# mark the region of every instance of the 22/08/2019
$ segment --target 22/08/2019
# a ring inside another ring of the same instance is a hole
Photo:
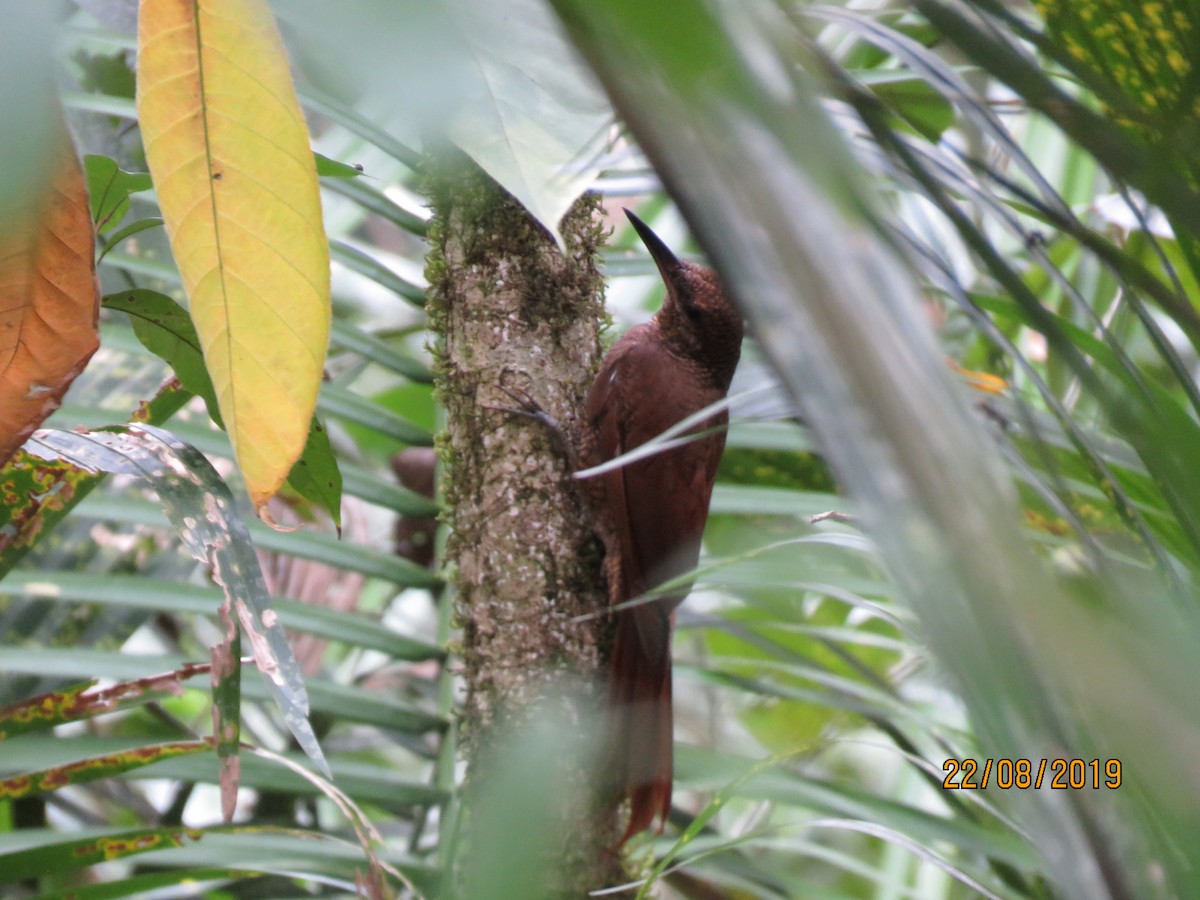
[[[985,789],[990,786],[1002,789],[1040,789],[1049,773],[1048,785],[1051,789],[1066,790],[1098,789],[1103,788],[1118,789],[1122,782],[1122,768],[1120,760],[1044,759],[1037,761],[1026,759],[988,759],[980,761],[971,758],[957,759],[952,758],[945,761],[942,768],[946,775],[942,782],[943,789]]]

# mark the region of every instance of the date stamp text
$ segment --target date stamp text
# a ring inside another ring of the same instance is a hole
[[[1044,785],[1056,790],[1118,789],[1122,782],[1122,767],[1119,759],[1042,759],[1038,760],[1005,758],[978,760],[970,758],[956,759],[945,760],[942,769],[946,773],[942,783],[943,789],[985,789],[989,787],[1004,789],[1041,789]]]

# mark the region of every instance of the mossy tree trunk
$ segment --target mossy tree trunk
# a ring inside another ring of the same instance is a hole
[[[524,208],[474,165],[458,157],[441,159],[428,185],[434,214],[428,267],[431,327],[438,338],[436,380],[448,425],[439,439],[445,506],[451,530],[446,550],[462,639],[459,653],[466,688],[463,749],[467,765],[461,859],[487,853],[486,841],[517,841],[511,853],[528,855],[517,834],[491,835],[473,814],[475,800],[489,791],[488,780],[513,776],[490,762],[492,747],[538,731],[537,718],[549,708],[569,714],[555,721],[577,723],[581,731],[597,722],[599,676],[608,621],[602,616],[579,622],[576,618],[606,608],[600,565],[601,551],[563,450],[546,426],[502,409],[518,405],[501,387],[527,395],[558,421],[565,437],[578,447],[579,414],[601,356],[599,336],[603,316],[603,285],[597,263],[602,234],[598,200],[587,196],[575,204],[561,223],[566,255]],[[616,837],[614,810],[596,794],[587,753],[568,751],[585,745],[557,728],[548,751],[569,802],[551,804],[539,814],[550,819],[551,840],[534,851],[542,860],[526,859],[543,883],[529,886],[528,896],[579,897],[619,876],[608,848]],[[512,831],[530,812],[513,809]],[[519,791],[509,794],[516,806],[524,805]]]

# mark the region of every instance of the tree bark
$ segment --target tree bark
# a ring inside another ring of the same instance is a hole
[[[466,774],[462,857],[471,858],[486,841],[520,840],[514,835],[484,834],[483,814],[472,820],[474,802],[493,788],[489,782],[513,777],[490,751],[497,745],[539,732],[538,717],[549,708],[581,734],[598,720],[600,668],[608,629],[607,617],[575,621],[608,606],[600,564],[603,551],[593,533],[584,497],[570,477],[570,466],[553,432],[542,424],[500,409],[519,405],[502,387],[527,395],[558,421],[563,437],[577,447],[583,399],[599,363],[604,286],[596,263],[603,234],[596,197],[578,200],[560,224],[567,255],[524,209],[476,166],[457,156],[439,161],[427,186],[434,210],[427,270],[431,329],[439,338],[434,379],[448,420],[438,445],[446,513],[451,529],[446,551],[462,637],[459,655],[466,692],[463,714]],[[549,845],[532,851],[543,856],[528,897],[578,897],[618,876],[617,861],[606,850],[616,838],[614,809],[597,795],[587,753],[571,751],[586,745],[559,731],[546,751],[556,771],[545,775],[573,799],[540,812],[551,820]]]

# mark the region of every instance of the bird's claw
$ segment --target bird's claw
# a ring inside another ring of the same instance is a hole
[[[495,387],[514,401],[516,407],[509,407],[483,404],[483,408],[491,411],[523,417],[539,423],[548,430],[559,451],[567,461],[572,471],[578,468],[575,451],[558,420],[547,412],[525,389],[512,389],[499,383]]]
[[[541,407],[539,403],[527,392],[522,389],[513,390],[503,385],[496,385],[497,389],[504,393],[517,404],[516,408],[483,404],[483,408],[496,412],[520,416],[539,422],[549,429],[554,432],[561,432],[561,427],[558,421]]]

